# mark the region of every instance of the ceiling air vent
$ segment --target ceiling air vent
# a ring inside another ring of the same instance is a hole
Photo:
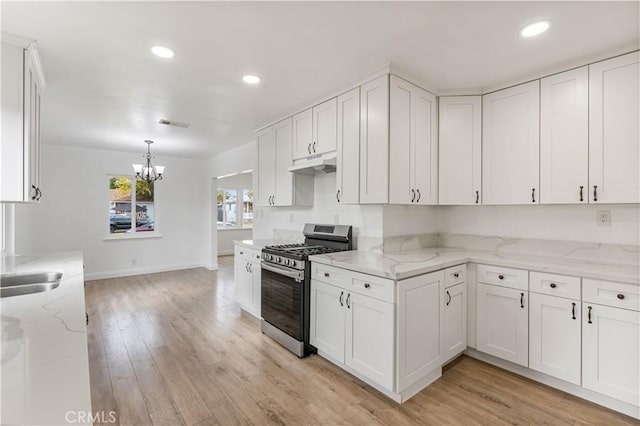
[[[177,127],[186,128],[190,127],[191,124],[177,121],[168,120],[164,119],[159,119],[159,124]]]

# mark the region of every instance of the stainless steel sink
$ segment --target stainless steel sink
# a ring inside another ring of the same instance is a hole
[[[60,283],[63,274],[60,272],[42,272],[38,273],[12,274],[4,274],[0,275],[0,297],[8,297],[36,293],[52,290],[58,287]]]

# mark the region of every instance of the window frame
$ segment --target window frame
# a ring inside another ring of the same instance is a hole
[[[215,211],[216,218],[216,225],[217,223],[217,195],[218,191],[236,191],[236,226],[230,227],[220,227],[218,224],[216,227],[217,231],[223,231],[244,230],[253,229],[253,217],[252,220],[251,225],[248,226],[244,224],[244,210],[243,205],[244,201],[244,191],[252,191],[252,188],[246,188],[242,187],[238,188],[227,186],[223,187],[216,187],[216,213]],[[253,208],[252,211],[253,214]]]
[[[154,238],[161,238],[162,236],[159,231],[159,224],[157,212],[157,194],[154,182],[153,216],[154,230],[152,231],[137,232],[132,222],[131,232],[115,233],[109,233],[102,239],[106,241]],[[136,179],[135,175],[121,174],[115,174],[111,173],[106,175],[107,186],[106,184],[106,199],[107,211],[105,223],[105,229],[109,230],[110,226],[110,211],[109,182],[111,178],[118,177],[123,177],[131,179],[132,184],[131,197],[131,202],[132,206],[136,206],[136,187],[135,185]]]

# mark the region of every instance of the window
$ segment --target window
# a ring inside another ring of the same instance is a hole
[[[154,221],[155,215],[154,190],[154,184],[141,180],[137,180],[131,176],[109,176],[109,233],[112,234],[132,235],[138,233],[151,232],[155,230],[155,225]]]
[[[247,189],[224,189],[222,188],[217,190],[217,221],[218,229],[251,228],[253,223],[253,190]]]

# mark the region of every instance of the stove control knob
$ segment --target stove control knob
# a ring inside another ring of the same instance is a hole
[[[290,266],[295,267],[297,266],[297,264],[295,260],[293,260],[292,259],[291,264]]]
[[[291,266],[291,260],[287,259],[286,259],[285,263],[287,266]]]
[[[276,259],[277,264],[278,263],[282,263],[282,258],[278,256]]]

